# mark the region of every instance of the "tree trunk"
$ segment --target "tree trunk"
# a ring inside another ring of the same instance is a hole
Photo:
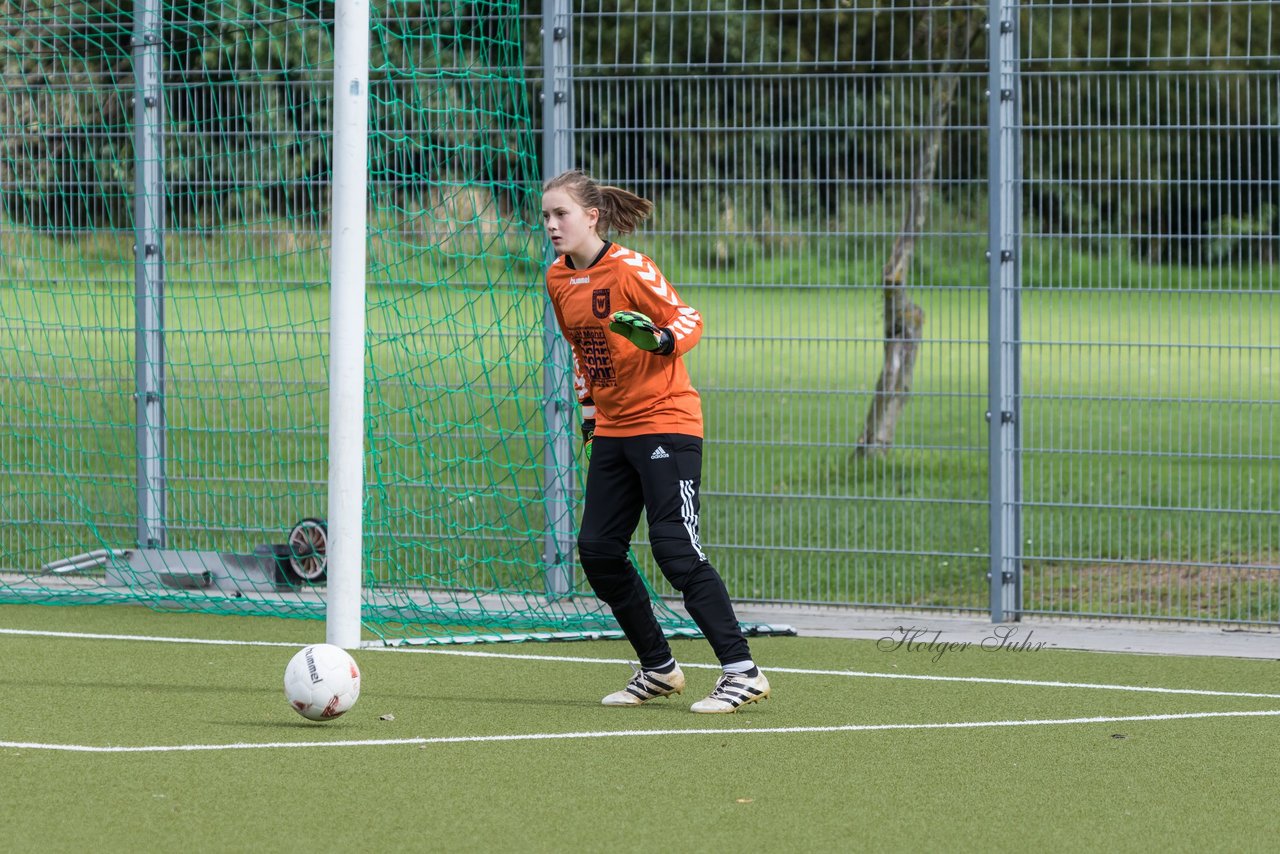
[[[917,235],[923,230],[944,131],[954,104],[959,77],[955,70],[955,61],[968,55],[970,46],[980,29],[980,15],[968,12],[962,24],[947,25],[937,38],[936,10],[929,10],[921,26],[924,41],[942,42],[945,60],[933,82],[931,120],[924,134],[903,224],[882,274],[884,325],[884,362],[867,415],[864,428],[857,441],[857,453],[861,455],[885,454],[892,446],[898,421],[909,399],[915,364],[922,341],[925,312],[912,299],[906,284]]]

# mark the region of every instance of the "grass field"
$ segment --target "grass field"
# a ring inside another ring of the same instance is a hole
[[[886,643],[795,638],[756,639],[752,651],[770,674],[776,697],[732,716],[694,716],[686,710],[715,680],[705,642],[675,641],[691,685],[683,698],[634,709],[605,709],[597,701],[629,678],[628,649],[620,642],[494,646],[435,651],[359,650],[364,683],[360,702],[345,717],[323,725],[306,722],[285,705],[279,683],[296,646],[323,639],[322,625],[270,619],[161,614],[123,605],[73,609],[5,605],[0,610],[4,705],[0,725],[0,808],[9,852],[330,850],[399,851],[689,851],[730,847],[785,851],[1272,850],[1280,827],[1273,796],[1280,690],[1272,661],[1078,653],[1051,649],[912,651]]]

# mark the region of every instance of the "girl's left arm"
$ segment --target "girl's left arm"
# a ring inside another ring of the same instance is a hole
[[[639,265],[628,264],[628,269],[632,274],[629,282],[628,293],[636,305],[636,310],[646,315],[659,327],[667,330],[672,337],[673,345],[672,355],[680,356],[692,349],[700,339],[703,328],[703,321],[699,312],[684,302],[659,269],[648,259],[638,255]]]

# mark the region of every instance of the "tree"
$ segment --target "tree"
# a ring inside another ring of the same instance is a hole
[[[952,0],[938,0],[922,14],[917,30],[917,43],[925,49],[927,56],[939,57],[940,66],[932,82],[930,119],[922,135],[903,223],[882,274],[884,322],[884,362],[866,418],[865,426],[857,441],[857,453],[864,455],[886,453],[893,444],[897,423],[909,399],[916,360],[922,340],[925,317],[923,309],[912,299],[906,284],[917,237],[923,230],[945,130],[955,102],[959,82],[958,63],[967,58],[985,19],[977,11],[952,9]]]

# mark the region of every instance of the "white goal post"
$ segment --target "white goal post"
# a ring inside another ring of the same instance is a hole
[[[335,18],[335,45],[332,159],[333,167],[330,317],[329,470],[328,513],[328,581],[326,607],[326,641],[340,647],[352,650],[360,645],[361,627],[364,472],[365,439],[364,422],[366,255],[367,225],[368,78],[370,17],[368,0],[337,0]]]

